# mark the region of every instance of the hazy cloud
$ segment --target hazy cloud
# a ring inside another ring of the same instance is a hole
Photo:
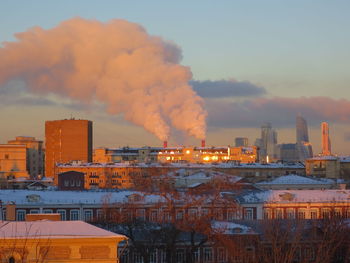
[[[5,95],[1,94],[0,101],[1,106],[13,106],[15,105],[20,106],[18,105],[27,106],[53,106],[57,105],[57,103],[49,99],[41,97],[25,96],[20,94],[16,94],[15,96],[12,94],[7,94]]]
[[[306,119],[309,125],[319,125],[320,122],[325,121],[340,123],[346,123],[350,122],[350,101],[345,99],[335,99],[324,97],[311,97],[289,98],[276,97],[274,98],[259,98],[241,101],[228,102],[223,100],[207,100],[206,104],[208,112],[208,122],[210,126],[221,127],[259,127],[263,122],[268,121],[272,123],[274,127],[286,127],[295,125],[295,117],[299,112]]]
[[[192,80],[190,83],[196,92],[201,96],[205,98],[212,98],[235,97],[261,96],[267,93],[265,87],[258,86],[252,83],[247,81],[225,80],[218,80],[214,81],[208,80],[204,81]]]
[[[348,132],[344,134],[344,138],[346,141],[350,141],[350,132]]]

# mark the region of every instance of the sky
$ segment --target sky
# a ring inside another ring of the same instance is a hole
[[[181,53],[178,63],[193,74],[189,82],[198,95],[203,98],[203,107],[207,114],[206,145],[233,145],[235,137],[248,137],[251,144],[260,136],[260,126],[268,121],[278,131],[278,143],[295,143],[295,116],[300,113],[308,122],[310,137],[315,153],[320,152],[320,122],[329,121],[333,153],[350,155],[350,91],[349,87],[350,75],[350,30],[349,1],[311,1],[306,0],[286,1],[259,0],[245,1],[224,0],[218,1],[195,0],[161,1],[150,0],[146,1],[40,1],[36,0],[28,1],[2,0],[0,10],[0,72],[16,67],[16,63],[1,62],[8,52],[5,42],[19,42],[15,35],[37,26],[45,30],[55,28],[61,23],[78,17],[89,21],[96,20],[102,23],[108,23],[113,19],[122,19],[142,26],[148,34],[162,39],[161,45],[168,43]],[[0,78],[0,144],[20,135],[32,136],[44,140],[44,121],[72,117],[92,120],[94,124],[94,147],[104,146],[109,147],[128,146],[161,145],[161,140],[137,121],[124,118],[128,113],[106,113],[104,101],[87,105],[77,99],[50,92],[33,92],[21,78],[24,74],[23,70],[13,78]],[[187,144],[199,145],[199,139],[172,128],[169,139],[169,145]],[[100,39],[102,44],[107,39]]]

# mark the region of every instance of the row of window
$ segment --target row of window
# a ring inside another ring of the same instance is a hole
[[[80,220],[91,221],[93,218],[93,209],[83,209],[82,215],[79,209],[58,209],[54,212],[61,214],[61,220]],[[231,221],[237,219],[254,219],[254,212],[253,208],[244,208],[242,213],[241,211],[232,209],[227,210],[226,216],[226,220]],[[159,220],[170,221],[172,217],[170,211],[164,210],[150,210],[148,219],[155,222]],[[203,216],[209,215],[210,210],[206,208],[202,209],[191,208],[187,210],[187,217],[190,219],[194,219],[198,217]],[[219,209],[213,209],[211,217],[212,217],[218,220],[224,220],[224,214],[222,209],[218,208]],[[135,210],[134,216],[141,219],[146,220],[146,209],[141,208]],[[31,209],[29,212],[30,214],[47,213],[54,213],[53,209]],[[24,209],[17,209],[16,213],[17,220],[21,221],[25,220],[26,210]],[[176,211],[175,216],[176,220],[181,220],[186,216],[185,210],[180,209]],[[124,209],[123,214],[128,218],[132,218],[134,214],[130,211]],[[103,214],[102,209],[98,209],[96,213],[97,213],[97,218],[102,218]]]
[[[93,218],[93,210],[91,209],[84,209],[82,214],[81,214],[79,209],[70,209],[68,214],[66,209],[57,209],[54,213],[59,213],[61,216],[61,220],[65,221],[66,220],[72,220],[70,221],[78,220],[91,221]],[[23,221],[25,220],[26,210],[20,209],[19,208],[16,212],[16,220],[19,221]],[[41,211],[38,209],[31,209],[29,213],[32,214],[46,213],[48,214],[53,213],[53,209],[44,209]],[[97,217],[102,217],[103,213],[103,211],[101,210],[97,210]],[[69,219],[68,217],[69,214]]]
[[[264,211],[264,218],[267,219],[297,219],[295,218],[302,219],[311,219],[328,218],[332,216],[339,217],[343,217],[350,218],[350,209],[347,209],[343,211],[342,208],[337,208],[333,209],[329,208],[311,208],[310,210],[303,208],[293,209],[295,208],[286,208],[288,209],[277,208],[273,209],[265,208]]]
[[[214,249],[210,247],[206,247],[201,250],[199,247],[193,254],[193,262],[214,262]],[[124,251],[120,250],[119,253],[121,256],[121,263],[143,263],[144,261],[140,254],[136,252],[132,252],[128,250]],[[164,250],[160,249],[156,249],[150,254],[149,261],[151,263],[166,263],[166,254]],[[222,247],[218,247],[216,251],[216,262],[220,263],[227,262],[227,256],[226,249]],[[185,249],[177,249],[175,254],[176,260],[175,262],[181,263],[186,262],[186,258]]]

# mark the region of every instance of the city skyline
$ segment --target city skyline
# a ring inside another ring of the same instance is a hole
[[[349,78],[346,71],[349,66],[347,47],[350,37],[346,28],[350,21],[346,14],[350,4],[342,0],[332,4],[322,0],[316,4],[299,1],[283,4],[276,1],[268,1],[263,4],[256,1],[253,6],[241,1],[224,1],[219,5],[212,4],[208,1],[187,3],[181,2],[165,4],[158,1],[152,1],[135,6],[121,2],[104,1],[104,5],[77,1],[68,4],[68,0],[53,4],[42,1],[34,1],[29,8],[19,8],[15,1],[5,1],[0,12],[4,22],[0,27],[0,57],[3,56],[5,41],[15,42],[15,33],[24,32],[33,27],[38,26],[48,30],[73,17],[79,17],[106,22],[112,19],[122,19],[139,24],[152,36],[159,36],[163,39],[175,43],[182,52],[181,65],[189,66],[193,76],[190,82],[194,90],[205,100],[205,108],[208,112],[206,141],[208,145],[234,145],[234,138],[245,136],[253,143],[259,136],[261,124],[270,121],[279,134],[278,143],[295,143],[295,117],[299,112],[309,124],[309,138],[316,154],[321,152],[321,138],[320,123],[324,121],[329,122],[332,145],[332,151],[336,154],[349,154],[350,136],[349,117],[350,107],[348,87]],[[22,83],[13,80],[8,83],[1,83],[0,88],[1,115],[0,122],[7,123],[0,134],[0,139],[3,143],[15,136],[26,135],[44,139],[44,124],[46,120],[64,119],[73,116],[77,118],[93,120],[94,124],[94,147],[103,146],[125,146],[162,145],[162,140],[118,116],[106,114],[102,104],[88,105],[52,94],[29,93]],[[170,136],[169,145],[184,144],[200,145],[200,140],[174,131]],[[53,15],[50,11],[54,8],[60,10]]]

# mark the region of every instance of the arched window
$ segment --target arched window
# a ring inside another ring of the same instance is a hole
[[[10,257],[8,263],[15,263],[15,258],[14,257]]]

